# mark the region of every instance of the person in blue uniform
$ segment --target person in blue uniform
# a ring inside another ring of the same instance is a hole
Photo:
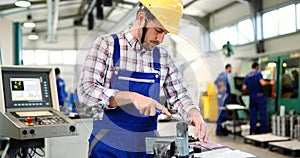
[[[257,70],[259,70],[259,66],[257,62],[252,63],[252,71],[246,75],[246,76],[243,82],[242,89],[244,91],[248,89],[249,90],[250,98],[250,105],[249,103],[250,109],[250,134],[261,133],[266,133],[268,129],[267,124],[266,116],[267,108],[267,98],[264,92],[263,86],[270,85],[274,85],[274,81],[273,80],[269,81],[265,81],[262,76],[261,72]],[[257,120],[257,112],[259,113],[260,119],[260,131],[257,131],[257,126],[256,128]]]
[[[227,135],[228,133],[229,132],[220,125],[225,121],[226,121],[227,116],[226,105],[228,102],[230,98],[231,90],[229,82],[229,75],[231,72],[232,68],[230,64],[227,64],[225,67],[225,71],[219,74],[214,83],[217,87],[218,91],[218,97],[217,95],[218,103],[218,116],[216,128],[216,135]]]
[[[104,157],[133,157],[142,158],[155,156],[146,153],[145,137],[152,137],[157,136],[157,120],[158,114],[163,113],[170,116],[168,109],[160,104],[160,90],[163,90],[168,103],[173,110],[177,110],[181,116],[195,126],[194,137],[198,138],[202,141],[207,142],[208,137],[207,128],[202,116],[198,105],[194,103],[187,91],[183,79],[174,62],[167,50],[158,45],[163,42],[165,35],[169,33],[179,34],[179,22],[181,18],[183,9],[183,4],[182,0],[140,0],[140,8],[132,25],[129,29],[115,34],[102,35],[96,39],[86,57],[86,59],[81,71],[80,80],[78,87],[78,95],[80,103],[84,106],[88,106],[93,108],[94,115],[93,128],[89,141],[89,157],[95,158]]]
[[[65,89],[65,83],[64,81],[60,76],[61,73],[59,68],[55,68],[56,82],[58,95],[59,103],[60,107],[63,107],[64,105],[65,99],[67,98],[68,94]]]

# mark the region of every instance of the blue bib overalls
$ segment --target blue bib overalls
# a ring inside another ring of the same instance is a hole
[[[157,116],[145,116],[140,114],[133,104],[130,104],[121,106],[111,110],[104,110],[103,120],[94,120],[92,133],[89,140],[90,149],[89,153],[89,157],[93,158],[130,157],[142,158],[153,157],[153,155],[147,155],[145,151],[146,146],[145,141],[145,136],[157,136]],[[113,62],[114,70],[110,84],[110,88],[122,91],[129,91],[138,93],[152,98],[159,102],[160,84],[160,63],[159,48],[154,48],[153,53],[154,68],[159,73],[152,73],[136,72],[124,70],[119,70],[120,64],[120,48],[118,36],[113,33],[114,41],[114,47]]]
[[[266,114],[267,110],[267,98],[264,92],[262,85],[260,85],[259,80],[263,79],[262,78],[261,74],[257,71],[253,71],[246,76],[244,83],[246,83],[250,93],[250,129],[251,133],[256,132],[257,132],[256,126],[257,120],[257,112],[259,112],[260,120],[260,132],[263,133],[267,132],[268,127],[267,126]]]

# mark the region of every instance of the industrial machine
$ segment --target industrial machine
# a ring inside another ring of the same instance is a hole
[[[155,157],[164,158],[168,158],[174,156],[181,158],[186,158],[193,157],[193,149],[189,147],[188,128],[188,123],[183,121],[181,121],[176,124],[176,136],[166,137],[146,137],[146,153],[149,154],[154,154]]]
[[[13,156],[19,148],[39,147],[43,146],[43,138],[78,135],[78,131],[75,122],[59,112],[59,108],[54,69],[47,67],[41,67],[7,66],[0,66],[0,126],[1,124],[0,132],[0,136],[9,138],[10,147],[6,147],[9,157]]]
[[[273,114],[274,112],[279,113],[280,106],[285,105],[285,113],[291,110],[295,110],[299,115],[300,111],[299,103],[300,99],[300,96],[298,92],[299,90],[299,82],[300,52],[299,51],[286,54],[281,54],[277,56],[273,56],[260,58],[261,66],[261,71],[263,75],[264,79],[271,79],[276,81],[275,85],[270,87],[266,92],[268,99],[268,108],[267,110],[269,115]],[[288,81],[285,76],[290,76]]]

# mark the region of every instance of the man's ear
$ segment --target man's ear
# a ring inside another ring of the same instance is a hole
[[[142,11],[140,11],[139,13],[138,11],[137,18],[139,25],[140,25],[144,23],[144,19],[146,18],[146,13]]]

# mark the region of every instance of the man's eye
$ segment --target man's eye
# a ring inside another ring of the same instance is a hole
[[[163,31],[164,30],[156,29],[157,34],[158,33],[162,33]]]

